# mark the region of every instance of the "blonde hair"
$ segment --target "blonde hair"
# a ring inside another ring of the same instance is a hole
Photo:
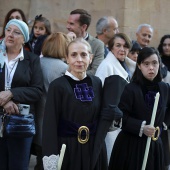
[[[66,34],[59,32],[55,33],[53,33],[48,36],[45,40],[43,44],[42,51],[43,56],[48,57],[56,58],[60,59],[62,58],[66,58],[67,52],[67,47],[70,41],[70,40],[67,36]]]

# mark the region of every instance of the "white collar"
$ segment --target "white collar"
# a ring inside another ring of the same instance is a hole
[[[24,58],[23,47],[22,47],[20,52],[16,58],[17,60],[18,58],[21,62]]]
[[[20,52],[17,57],[12,60],[14,61],[18,61],[16,60],[20,61],[18,60],[22,61],[24,59],[23,48],[23,47],[22,47]],[[8,61],[7,55],[6,57],[6,61]]]
[[[86,40],[88,38],[89,34],[87,32],[85,36],[86,37],[82,38]]]
[[[66,69],[65,75],[66,75],[72,78],[73,80],[80,81],[78,78],[73,75],[67,70]],[[83,79],[87,77],[87,75],[85,75],[85,77]]]
[[[107,56],[104,60],[108,60],[106,61],[111,64],[113,69],[114,69],[114,74],[118,75],[123,78],[127,81],[128,74],[120,63],[118,59],[114,56],[114,54],[110,51]]]

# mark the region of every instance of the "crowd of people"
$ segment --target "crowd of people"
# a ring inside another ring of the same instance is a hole
[[[119,32],[118,20],[111,16],[105,16],[99,19],[96,23],[96,35],[92,36],[87,32],[91,22],[91,16],[85,9],[76,9],[70,12],[66,26],[68,33],[58,32],[52,32],[50,21],[42,15],[37,15],[30,32],[24,12],[20,9],[12,9],[6,15],[0,40],[0,114],[2,118],[0,122],[0,169],[5,170],[28,170],[29,163],[31,154],[36,155],[36,161],[35,170],[58,170],[57,167],[62,144],[67,145],[62,163],[62,170],[141,170],[144,158],[147,140],[152,137],[145,170],[168,170],[170,163],[170,152],[168,134],[168,130],[170,123],[170,35],[163,35],[157,48],[150,47],[150,43],[154,35],[154,30],[152,26],[148,24],[140,24],[136,31],[136,40],[131,40],[127,34]],[[16,137],[4,135],[5,129],[3,119],[5,114],[12,115],[21,115],[19,104],[30,106],[29,113],[34,115],[36,134],[30,137]],[[154,125],[150,125],[156,93],[160,93],[160,98],[158,103]]]

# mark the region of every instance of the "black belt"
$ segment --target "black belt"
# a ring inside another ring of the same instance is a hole
[[[97,121],[95,121],[92,123],[84,125],[81,125],[77,123],[66,120],[63,120],[63,119],[59,121],[58,131],[58,135],[62,137],[69,137],[67,136],[73,137],[77,137],[79,143],[84,144],[88,142],[90,134],[91,135],[95,135],[97,126]]]

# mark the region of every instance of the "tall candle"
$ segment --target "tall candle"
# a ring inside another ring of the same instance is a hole
[[[67,145],[63,144],[61,149],[59,158],[58,163],[58,169],[56,170],[60,170],[62,165],[63,160],[66,148],[66,146]]]
[[[154,106],[152,114],[151,121],[150,125],[154,125],[156,114],[158,103],[160,95],[159,93],[160,92],[156,93],[155,102],[154,101]]]
[[[160,95],[159,92],[157,93],[156,94],[153,110],[151,120],[150,125],[154,126],[154,125],[156,114],[158,104]],[[149,150],[151,141],[151,137],[149,137],[148,136],[147,141],[145,152],[144,158],[142,166],[142,170],[145,170],[148,157]]]

